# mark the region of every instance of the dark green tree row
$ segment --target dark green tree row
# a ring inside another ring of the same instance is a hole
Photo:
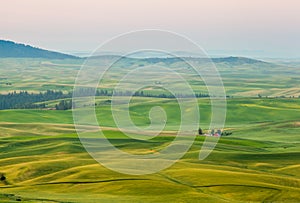
[[[198,98],[209,97],[209,95],[204,93],[195,93],[195,95],[191,95],[180,93],[182,94],[178,94],[178,93],[174,95],[170,93],[160,93],[154,94],[149,92],[141,91],[137,91],[133,93],[132,91],[120,91],[102,90],[97,90],[96,92],[96,96],[113,96],[111,95],[118,96],[131,96],[146,97],[165,98],[189,98],[194,97]],[[92,93],[91,95],[93,95]]]
[[[71,92],[65,94],[61,91],[48,90],[45,92],[41,92],[37,94],[31,93],[26,92],[28,91],[14,92],[0,95],[0,110],[7,109],[25,109],[40,108],[44,108],[47,106],[43,102],[53,100],[63,99],[73,97]],[[130,91],[114,91],[110,90],[102,89],[95,90],[91,88],[83,88],[77,90],[74,95],[79,97],[90,96],[113,96],[111,95],[120,96],[126,96],[145,97],[168,98],[182,98],[199,97],[197,98],[204,97],[209,97],[209,94],[204,94],[198,93],[194,95],[180,94],[173,95],[170,93],[159,93],[155,94],[148,92],[141,91],[137,91],[134,93]],[[72,105],[70,101],[63,101],[56,105],[56,110],[61,110],[70,109]]]
[[[65,98],[69,98],[71,97],[71,93],[65,94],[62,93],[64,92],[58,91],[47,90],[46,92],[41,92],[37,94],[32,93],[28,93],[27,91],[16,92],[5,94],[7,95],[0,95],[0,110],[5,109],[14,109],[35,108],[45,108],[45,104],[35,104],[35,103],[47,101],[51,100],[55,100]]]
[[[166,98],[187,98],[196,97],[198,98],[209,97],[209,94],[203,93],[195,93],[195,95],[191,95],[182,93],[177,93],[174,95],[168,92],[164,93],[157,93],[155,94],[150,92],[140,91],[133,92],[131,91],[115,91],[108,89],[99,89],[95,91],[95,89],[86,87],[76,89],[75,95],[76,97],[93,96],[113,96],[111,95],[118,96],[134,96],[147,97]]]

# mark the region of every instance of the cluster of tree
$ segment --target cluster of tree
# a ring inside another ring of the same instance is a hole
[[[76,89],[74,94],[76,97],[93,96],[113,96],[111,95],[118,96],[127,96],[146,97],[165,98],[187,98],[196,97],[198,98],[209,97],[209,94],[203,93],[196,93],[193,95],[186,94],[182,93],[177,93],[174,95],[170,93],[158,93],[154,94],[149,91],[146,92],[141,90],[142,91],[131,92],[133,91],[116,91],[108,89],[100,89],[94,90],[96,89],[85,87],[84,87]]]
[[[53,100],[64,99],[73,97],[71,92],[65,94],[61,91],[48,90],[45,92],[41,92],[37,94],[33,93],[28,93],[27,91],[15,92],[0,95],[0,110],[7,109],[27,109],[40,108],[44,108],[47,106],[42,102]],[[113,96],[111,95],[120,96],[127,96],[144,97],[167,98],[188,98],[195,97],[199,98],[204,97],[209,97],[209,94],[197,93],[195,95],[181,94],[161,93],[154,94],[150,92],[138,91],[134,92],[128,91],[116,91],[104,89],[100,89],[96,90],[92,88],[83,88],[77,89],[74,95],[82,97],[87,96]],[[71,102],[66,101],[62,100],[59,104],[56,105],[56,109],[60,110],[71,109],[72,105]]]
[[[64,93],[60,91],[56,91],[48,90],[45,92],[41,92],[37,94],[32,93],[28,93],[27,91],[16,92],[5,94],[7,95],[1,95],[0,93],[0,110],[5,109],[15,109],[34,108],[45,108],[45,104],[41,103],[42,104],[37,104],[35,103],[41,102],[66,98],[70,98],[71,97],[71,93],[63,94]]]
[[[174,95],[170,93],[160,93],[154,94],[149,92],[139,91],[134,92],[134,93],[130,91],[117,91],[101,90],[97,90],[96,92],[96,96],[113,96],[111,95],[118,96],[130,96],[141,97],[145,97],[164,98],[190,98],[194,97],[198,98],[209,97],[209,94],[201,93],[197,93],[193,95],[178,93]]]
[[[1,84],[2,84],[9,86],[13,84],[10,82],[3,82],[5,83],[0,83]]]
[[[221,136],[228,136],[232,135],[232,132],[223,131],[221,134]]]
[[[63,110],[72,109],[72,101],[68,101],[62,100],[57,104],[55,105],[55,109],[58,110]]]
[[[274,97],[270,96],[265,96],[265,98],[298,98],[295,96],[287,96],[283,95],[281,96],[272,96]],[[258,98],[263,98],[263,96],[259,94],[258,95],[257,94]],[[297,97],[300,98],[300,95]]]
[[[223,132],[219,129],[215,131],[213,128],[210,133],[211,135],[215,135],[213,134],[217,133],[222,136],[228,136],[232,135],[232,132],[223,131]],[[200,127],[198,130],[198,134],[200,135],[204,135],[204,133],[202,129]]]

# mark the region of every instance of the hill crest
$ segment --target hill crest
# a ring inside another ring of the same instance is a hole
[[[17,43],[12,41],[4,40],[0,40],[0,58],[37,58],[58,59],[65,59],[69,58],[70,59],[75,59],[80,57],[72,56],[74,55],[65,54],[57,52],[34,47],[29,45],[26,45],[21,43]]]

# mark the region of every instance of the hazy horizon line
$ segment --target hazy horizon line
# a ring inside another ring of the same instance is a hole
[[[288,57],[280,56],[280,54],[273,54],[268,55],[266,51],[262,50],[240,50],[218,49],[212,49],[214,50],[207,49],[209,50],[205,50],[209,58],[214,58],[235,57],[241,57],[257,59],[269,59],[296,60],[300,60],[300,56],[296,57],[297,56]],[[57,49],[53,49],[44,47],[36,46],[33,44],[22,42],[16,41],[12,39],[2,38],[0,40],[13,42],[17,44],[29,45],[35,48],[43,49],[49,51],[60,52],[58,53],[68,54],[79,57],[90,57],[94,50],[74,50],[62,49],[64,50]],[[177,54],[182,57],[197,57],[195,53],[186,51],[175,51],[170,54],[174,53],[178,53]],[[107,55],[122,55],[125,53],[119,52],[107,52]],[[150,58],[154,58],[155,56],[153,57],[147,57]],[[178,54],[179,52],[183,52],[180,54]],[[163,58],[165,57],[160,57]]]

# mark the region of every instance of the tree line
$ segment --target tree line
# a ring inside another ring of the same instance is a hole
[[[6,94],[0,94],[0,110],[7,109],[28,109],[47,108],[45,101],[58,100],[62,100],[54,106],[58,110],[64,110],[72,108],[72,102],[63,100],[62,99],[72,98],[73,92],[63,93],[62,91],[46,90],[48,91],[37,93],[29,93],[25,91],[16,92],[16,91]],[[134,92],[128,91],[116,91],[105,89],[97,89],[96,91],[92,88],[81,88],[76,90],[75,96],[85,97],[83,96],[125,96],[144,97],[167,98],[190,98],[195,97],[199,98],[204,97],[209,97],[209,94],[199,93],[194,94],[196,95],[180,94],[176,94],[174,95],[170,93],[158,93],[154,94],[149,92],[139,91]]]
[[[128,96],[145,97],[164,98],[194,98],[192,97],[201,98],[208,97],[211,95],[204,93],[195,93],[194,95],[181,93],[175,93],[175,95],[174,95],[170,93],[159,93],[159,92],[155,94],[149,91],[146,92],[142,90],[133,92],[131,91],[118,91],[103,89],[99,90],[99,89],[95,91],[94,89],[90,88],[81,88],[83,89],[78,89],[77,92],[78,96],[94,96],[92,95],[101,96],[113,96],[111,95],[118,96]]]
[[[37,94],[35,93],[29,93],[26,91],[14,92],[6,94],[0,94],[0,110],[7,109],[25,109],[40,108],[44,108],[47,106],[43,103],[39,104],[36,103],[66,98],[69,98],[73,95],[70,93],[65,94],[61,91],[58,91],[48,90],[45,92],[41,92]]]

